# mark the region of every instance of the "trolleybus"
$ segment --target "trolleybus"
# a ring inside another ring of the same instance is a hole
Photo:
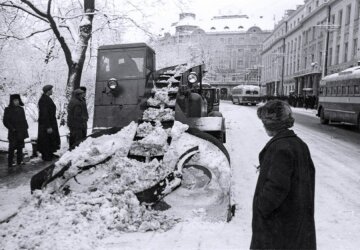
[[[328,124],[329,122],[338,122],[354,124],[360,129],[360,65],[355,67],[352,67],[340,72],[326,76],[320,82],[319,100],[317,117],[319,115],[321,124]]]
[[[259,103],[260,101],[260,88],[259,86],[249,85],[240,85],[233,88],[231,94],[232,92],[232,100],[233,104],[248,104],[255,105]]]

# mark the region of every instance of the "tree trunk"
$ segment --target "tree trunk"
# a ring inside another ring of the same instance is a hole
[[[66,99],[69,101],[72,95],[72,91],[80,87],[81,78],[84,64],[86,56],[86,52],[88,47],[88,42],[91,37],[92,33],[92,28],[93,14],[86,14],[89,13],[93,13],[94,11],[95,0],[84,0],[84,9],[85,15],[81,22],[79,26],[79,36],[77,44],[72,53],[72,63],[69,65],[68,63],[68,76],[66,88]],[[65,115],[67,112],[67,107],[68,103],[66,103],[63,111],[61,117],[61,125],[65,125]]]
[[[86,14],[80,24],[79,29],[79,38],[75,48],[72,54],[72,64],[68,66],[68,75],[66,91],[66,96],[68,100],[71,98],[72,91],[80,87],[81,78],[87,50],[88,46],[88,42],[91,37],[92,33],[92,28],[93,14]],[[94,11],[95,0],[84,0],[84,13],[93,13]]]

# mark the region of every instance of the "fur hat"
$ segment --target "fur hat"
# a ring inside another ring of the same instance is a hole
[[[10,101],[9,105],[13,105],[13,101],[16,99],[20,100],[19,101],[19,105],[21,106],[25,106],[24,105],[19,94],[14,94],[10,95]]]
[[[265,105],[258,108],[257,113],[258,116],[262,121],[266,129],[270,131],[278,131],[292,127],[294,123],[294,118],[292,117],[292,113],[291,108],[289,104],[283,101],[279,100],[270,100],[272,101],[268,101]]]
[[[45,93],[46,93],[53,88],[53,85],[45,85],[42,89],[44,94]]]
[[[85,93],[87,90],[88,89],[84,86],[80,86],[79,89],[83,90]]]

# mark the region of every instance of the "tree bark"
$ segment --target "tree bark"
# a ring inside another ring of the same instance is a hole
[[[92,28],[93,14],[88,13],[94,13],[95,0],[84,0],[84,11],[86,15],[83,18],[80,24],[79,31],[79,36],[78,41],[74,50],[72,54],[72,63],[69,65],[68,63],[68,75],[66,91],[66,96],[68,100],[71,98],[71,94],[73,90],[79,88],[81,80],[82,72],[86,56],[86,52],[88,47],[88,43],[91,37],[92,32]]]

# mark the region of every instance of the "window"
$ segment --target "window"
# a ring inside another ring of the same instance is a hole
[[[335,16],[334,13],[331,17],[331,24],[335,24]]]
[[[356,37],[353,41],[353,50],[352,55],[355,57],[357,55],[358,45],[357,47],[358,40]]]
[[[346,42],[344,48],[344,62],[347,62],[348,60],[348,42]]]
[[[359,85],[355,85],[357,86],[354,86],[355,89],[354,93],[356,94],[360,94],[360,86]]]
[[[342,12],[343,14],[342,10],[340,10],[338,16],[338,25],[341,26],[342,24]]]
[[[319,66],[321,66],[322,65],[323,55],[322,51],[320,51],[319,54]]]
[[[355,20],[359,19],[360,11],[360,0],[357,0],[356,3],[356,7],[355,11],[356,11],[354,18]]]
[[[347,95],[348,94],[347,91],[347,87],[346,86],[342,86],[342,93],[343,95]]]
[[[349,90],[348,91],[349,95],[353,95],[354,93],[354,86],[349,86]]]
[[[346,11],[346,18],[345,25],[348,25],[350,22],[351,8],[351,4],[349,4],[348,6],[347,4]]]
[[[342,90],[341,86],[338,86],[337,89],[337,95],[341,95],[342,94]]]
[[[327,64],[328,66],[332,65],[332,48],[330,48],[329,51]]]
[[[337,45],[336,48],[335,60],[335,64],[339,64],[339,57],[340,49],[340,45]]]
[[[315,40],[315,35],[316,37],[315,32],[316,34],[315,27],[312,28],[312,34],[313,32],[312,36],[312,40]]]

